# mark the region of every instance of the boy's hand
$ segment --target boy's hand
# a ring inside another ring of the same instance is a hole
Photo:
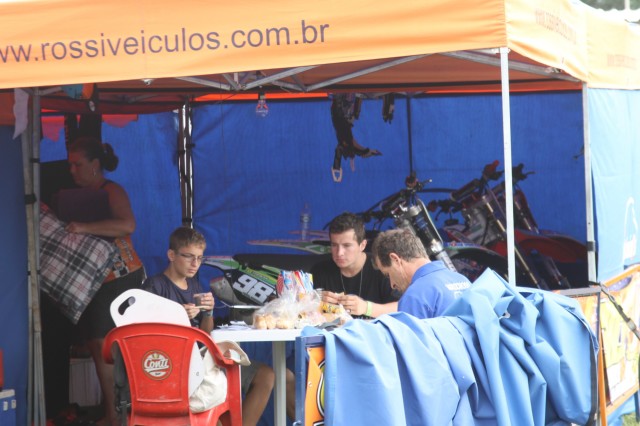
[[[194,318],[200,313],[200,310],[195,304],[191,303],[189,304],[185,304],[183,305],[185,309],[190,320]]]
[[[210,311],[214,309],[215,301],[213,296],[211,292],[206,292],[208,293],[203,293],[201,299],[200,304],[201,302],[201,310],[208,311]]]
[[[334,304],[336,305],[340,303],[340,298],[342,294],[343,293],[336,293],[329,291],[324,290],[322,293],[322,301],[330,304]]]

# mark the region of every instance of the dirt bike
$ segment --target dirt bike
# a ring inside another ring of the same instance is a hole
[[[395,228],[408,229],[420,238],[431,260],[441,260],[450,269],[458,271],[473,281],[488,267],[505,277],[507,273],[507,259],[493,251],[472,242],[452,241],[445,242],[441,237],[431,217],[427,207],[417,194],[425,192],[438,192],[442,189],[434,189],[430,190],[424,187],[432,180],[419,181],[413,173],[405,181],[405,188],[381,200],[365,211],[357,214],[362,217],[365,223],[373,223],[372,229],[368,233],[370,239],[375,238],[375,234],[380,231],[387,220],[392,220]]]
[[[551,230],[540,230],[532,213],[525,195],[519,184],[535,171],[523,172],[524,165],[521,163],[512,169],[513,187],[514,219],[514,224],[516,228],[529,231],[546,237],[562,245],[562,251],[555,250],[549,254],[555,261],[563,263],[586,262],[587,252],[586,245],[580,242],[574,238]],[[504,204],[504,181],[492,189],[503,206]],[[555,245],[548,247],[553,250],[559,246]]]
[[[233,256],[204,256],[203,265],[213,267],[222,272],[222,276],[212,279],[210,285],[216,299],[237,313],[231,313],[232,318],[244,319],[255,309],[276,297],[276,284],[278,276],[282,270],[300,270],[309,271],[314,264],[330,257],[328,233],[318,233],[313,241],[289,240],[252,240],[251,244],[298,249],[310,253],[306,255],[284,254],[237,254]],[[419,236],[431,258],[441,260],[450,268],[458,271],[474,281],[488,266],[506,278],[507,268],[506,259],[498,254],[476,244],[457,242],[443,243],[425,205],[416,195],[420,192],[427,192],[424,188],[428,181],[420,182],[413,175],[405,181],[405,188],[385,198],[364,212],[358,213],[366,223],[373,223],[372,229],[367,229],[367,238],[372,240],[387,220],[393,220],[394,226],[409,229]]]
[[[458,190],[451,192],[447,202],[436,202],[437,206],[449,214],[460,212],[464,220],[464,224],[456,223],[451,216],[443,229],[448,238],[454,241],[471,242],[486,247],[506,257],[506,224],[504,182],[491,187],[490,182],[498,180],[504,172],[496,170],[499,163],[496,161],[485,166],[480,178],[473,179]],[[554,238],[539,231],[523,192],[517,184],[528,176],[522,172],[523,165],[519,165],[514,170],[514,213],[515,255],[518,275],[516,283],[546,289],[566,289],[570,287],[569,282],[556,266],[556,261],[569,262],[576,261],[580,244],[569,237]]]

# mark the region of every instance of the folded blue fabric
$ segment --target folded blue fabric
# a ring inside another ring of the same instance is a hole
[[[454,425],[508,425],[588,424],[592,419],[596,401],[595,355],[598,349],[595,337],[578,304],[572,299],[548,292],[515,289],[492,271],[487,271],[445,312],[446,318],[418,319],[405,313],[384,315],[371,322],[355,320],[332,332],[306,328],[302,335],[322,334],[325,340],[325,424],[330,425]]]

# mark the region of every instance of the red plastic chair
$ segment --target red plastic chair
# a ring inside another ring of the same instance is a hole
[[[217,346],[208,334],[196,328],[173,324],[157,323],[138,323],[117,327],[107,334],[103,347],[103,357],[107,363],[113,363],[111,348],[114,343],[118,343],[127,371],[131,396],[131,411],[128,425],[216,425],[218,420],[225,426],[238,426],[242,425],[240,378],[239,365],[224,357]],[[189,408],[188,382],[190,358],[195,341],[205,344],[218,367],[226,369],[227,383],[227,397],[223,403],[207,411],[200,413],[192,413]]]

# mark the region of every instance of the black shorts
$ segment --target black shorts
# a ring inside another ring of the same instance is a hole
[[[110,313],[110,305],[115,298],[127,290],[135,288],[140,288],[145,277],[144,268],[139,269],[124,276],[102,284],[100,288],[85,310],[82,314],[78,322],[78,333],[80,338],[89,340],[104,338],[109,331],[116,327]]]

